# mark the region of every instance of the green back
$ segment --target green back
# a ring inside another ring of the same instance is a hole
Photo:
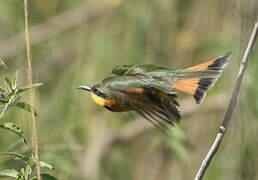
[[[111,72],[116,75],[128,75],[133,74],[146,73],[162,71],[172,71],[172,69],[167,67],[154,65],[152,64],[140,64],[138,65],[127,65],[117,66],[112,69]]]
[[[221,75],[221,71],[207,70],[194,71],[184,70],[174,70],[171,68],[162,66],[158,66],[151,64],[143,64],[139,65],[130,65],[116,66],[116,67],[112,69],[112,73],[121,76],[140,76],[151,79],[154,79],[163,83],[167,83],[171,85],[176,81],[179,80],[183,79],[200,78],[215,78]]]
[[[129,88],[155,88],[165,92],[169,94],[175,94],[175,92],[170,86],[170,85],[157,80],[152,78],[148,78],[140,76],[115,76],[113,77],[109,77],[105,79],[101,82],[101,86],[106,93],[107,90],[112,91],[123,91]]]

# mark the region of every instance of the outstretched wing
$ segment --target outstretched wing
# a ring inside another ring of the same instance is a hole
[[[113,77],[109,77],[105,79],[101,82],[101,86],[106,89],[108,90],[117,91],[122,91],[126,89],[135,88],[154,88],[164,92],[168,94],[175,94],[175,91],[170,86],[170,85],[161,81],[159,81],[153,78],[149,78],[142,76],[115,76]]]
[[[206,94],[214,85],[217,80],[221,75],[229,59],[231,52],[230,52],[225,55],[190,68],[183,70],[174,70],[170,68],[161,66],[156,66],[151,64],[139,65],[130,65],[118,66],[112,69],[112,73],[118,75],[118,76],[108,78],[103,81],[102,84],[106,91],[112,93],[112,97],[116,97],[116,100],[121,101],[123,100],[131,106],[134,110],[138,112],[148,120],[162,129],[167,128],[166,124],[170,124],[172,125],[181,118],[177,109],[178,104],[175,100],[175,93],[174,89],[180,91],[193,95],[197,103],[201,103]],[[152,98],[158,94],[158,92],[162,92],[164,95],[157,99],[160,101],[156,101]],[[146,90],[151,90],[154,89],[157,93],[151,94],[146,93]]]
[[[206,62],[189,68],[185,70],[178,71],[175,76],[177,79],[172,85],[171,87],[177,90],[182,91],[188,93],[192,95],[196,101],[196,103],[200,104],[203,100],[206,94],[214,85],[220,76],[221,76],[224,69],[228,63],[229,58],[232,52],[228,52],[227,54]]]
[[[116,101],[123,106],[130,106],[130,108],[136,111],[156,126],[165,131],[169,129],[169,125],[174,125],[175,122],[179,121],[180,117],[179,112],[177,108],[179,104],[175,100],[176,96],[173,94],[169,94],[161,89],[167,89],[167,87],[163,87],[162,88],[163,84],[156,85],[149,85],[153,83],[147,82],[142,77],[122,76],[118,76],[112,77],[103,80],[101,85],[106,93],[117,100]],[[172,88],[168,86],[171,91]]]
[[[229,52],[223,56],[210,60],[198,65],[182,70],[174,70],[170,68],[161,66],[156,66],[151,64],[139,65],[130,65],[118,66],[113,69],[112,73],[119,75],[135,76],[139,77],[141,76],[146,78],[144,79],[154,79],[161,82],[165,84],[169,84],[171,88],[180,91],[193,95],[193,96],[198,104],[202,102],[208,90],[210,90],[218,79],[221,76],[225,66],[227,65],[231,52]]]
[[[177,108],[178,104],[175,100],[176,95],[172,95],[169,97],[167,97],[159,103],[154,103],[147,100],[143,101],[139,101],[138,102],[137,97],[129,95],[128,98],[130,99],[134,98],[130,105],[135,108],[135,112],[136,111],[157,127],[162,130],[167,131],[172,124],[173,127],[175,123],[179,121],[181,117]]]

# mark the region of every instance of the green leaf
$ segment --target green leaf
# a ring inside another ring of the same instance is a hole
[[[0,67],[5,68],[3,69],[7,69],[7,67],[5,63],[1,58],[0,60]]]
[[[0,91],[2,92],[6,92],[6,89],[4,87],[0,86]]]
[[[44,84],[42,83],[36,83],[34,84],[25,86],[18,88],[17,92],[18,93],[16,94],[21,93],[28,90],[32,88],[35,88],[40,86]]]
[[[28,164],[25,169],[24,175],[26,180],[28,179],[32,171],[30,166]]]
[[[35,165],[36,159],[35,158],[34,151],[32,151],[29,158],[28,163],[32,169]]]
[[[41,174],[41,180],[59,180],[57,178],[51,175],[47,174]],[[35,176],[31,178],[29,179],[31,180],[37,180],[39,179]]]
[[[41,174],[41,180],[59,180],[57,178],[51,175],[47,174],[43,173],[45,174]]]
[[[39,162],[40,167],[41,167],[45,168],[44,167],[48,168],[52,170],[54,170],[54,167],[51,165],[42,161]]]
[[[15,102],[11,103],[11,106],[15,106],[23,109],[29,112],[32,112],[32,108],[31,105],[24,102]],[[35,110],[34,111],[35,116],[38,116]]]
[[[6,129],[18,135],[22,140],[25,145],[27,144],[23,131],[18,126],[13,123],[9,122],[6,122],[2,124],[1,123],[0,128],[2,128]]]
[[[18,178],[19,174],[19,172],[13,169],[6,169],[0,172],[0,178],[1,176],[4,177],[9,177]]]
[[[5,80],[7,85],[8,86],[10,90],[12,90],[12,86],[11,81],[9,77],[4,77]]]
[[[18,71],[16,71],[13,77],[12,82],[12,87],[15,89],[17,86],[18,75]]]
[[[29,159],[29,158],[19,153],[15,152],[3,152],[4,155],[7,155],[15,157],[14,159],[17,160],[23,160],[27,162]]]
[[[20,171],[20,173],[19,173],[22,178],[21,179],[23,180],[24,178],[23,179],[25,172],[24,168],[21,168]]]

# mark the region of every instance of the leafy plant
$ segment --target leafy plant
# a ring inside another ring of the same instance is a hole
[[[0,116],[0,128],[7,130],[10,132],[14,133],[20,137],[24,145],[28,144],[27,143],[25,136],[21,128],[12,122],[3,122],[4,116],[11,107],[17,107],[29,112],[33,111],[32,109],[31,105],[21,100],[23,93],[32,88],[40,87],[43,83],[37,83],[30,85],[24,86],[20,86],[18,82],[18,76],[19,74],[17,70],[12,78],[4,77],[5,82],[5,86],[0,86],[0,107],[1,111]],[[20,170],[11,169],[7,169],[0,171],[0,179],[6,177],[13,178],[17,180],[35,180],[38,178],[35,176],[36,164],[34,152],[31,152],[30,157],[16,152],[5,152],[2,154],[14,157],[14,160],[23,161],[24,165]],[[41,180],[56,180],[56,178],[48,174],[41,173]],[[40,160],[40,167],[47,168],[53,170],[53,166]],[[0,59],[0,67],[6,69],[7,67],[3,60]],[[37,116],[36,110],[32,112]]]
[[[34,153],[30,153],[32,154],[30,156],[26,156],[15,152],[6,152],[2,154],[14,157],[14,160],[21,161],[23,161],[25,166],[18,171],[14,169],[6,169],[0,172],[0,178],[3,177],[7,177],[14,178],[17,180],[35,180],[38,178],[34,176],[33,173],[35,171],[36,163]],[[56,178],[48,174],[43,174],[45,173],[41,174],[41,179],[46,180],[57,180]],[[52,165],[49,164],[42,161],[40,161],[40,166],[43,168],[47,168],[52,170],[54,169]]]
[[[0,86],[0,104],[1,108],[0,121],[2,120],[7,111],[10,107],[19,107],[31,113],[32,109],[31,105],[25,102],[21,101],[21,94],[28,90],[42,85],[42,83],[36,83],[30,86],[19,86],[18,79],[18,71],[16,71],[12,79],[8,77],[4,77],[5,83],[6,83],[6,87],[2,86]],[[16,134],[21,138],[24,144],[26,144],[26,140],[22,131],[18,126],[11,122],[5,122],[1,124],[0,123],[0,127]],[[0,59],[0,66],[6,69],[7,67],[2,59],[1,61]],[[36,111],[34,111],[36,116],[37,115]]]

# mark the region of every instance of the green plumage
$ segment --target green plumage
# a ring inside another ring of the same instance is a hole
[[[176,91],[182,91],[192,94],[197,103],[201,103],[206,93],[214,84],[221,75],[231,53],[230,52],[225,55],[218,58],[190,68],[182,70],[174,70],[168,67],[153,65],[154,64],[128,65],[116,66],[111,71],[114,76],[106,78],[98,85],[94,86],[91,88],[87,86],[80,86],[79,89],[87,90],[101,98],[104,98],[103,102],[104,106],[111,111],[121,112],[122,111],[136,111],[156,126],[162,129],[167,129],[167,124],[174,125],[174,123],[180,119],[180,115],[178,109],[179,105],[175,99],[176,97]]]
[[[148,77],[133,75],[135,76],[127,76],[123,75],[125,76],[119,76],[109,77],[105,79],[101,82],[101,86],[104,90],[117,91],[123,91],[127,89],[128,88],[154,88],[165,92],[169,94],[175,94],[175,92],[170,86],[170,85],[163,82],[150,77],[151,78],[146,78]]]
[[[170,85],[152,78],[148,78],[143,76],[133,75],[124,75],[111,77],[105,79],[101,82],[100,87],[106,93],[107,97],[114,98],[119,105],[121,109],[127,109],[129,106],[131,109],[136,111],[143,116],[154,125],[162,130],[166,130],[168,128],[166,124],[174,125],[174,123],[180,119],[179,111],[177,109],[178,104],[175,100],[176,97],[174,89],[171,88]],[[142,89],[142,93],[135,92],[128,92],[127,89],[133,89],[136,88]],[[158,92],[163,92],[164,96],[162,98],[158,96]],[[112,111],[112,108],[108,108],[108,109]]]
[[[164,82],[172,84],[177,80],[195,78],[216,78],[220,76],[222,71],[218,70],[219,71],[209,70],[194,71],[184,70],[174,70],[168,67],[161,66],[157,66],[152,64],[142,64],[140,65],[129,65],[117,66],[113,68],[111,72],[114,74],[121,76],[142,76],[148,78],[153,78],[159,80],[160,82]]]

